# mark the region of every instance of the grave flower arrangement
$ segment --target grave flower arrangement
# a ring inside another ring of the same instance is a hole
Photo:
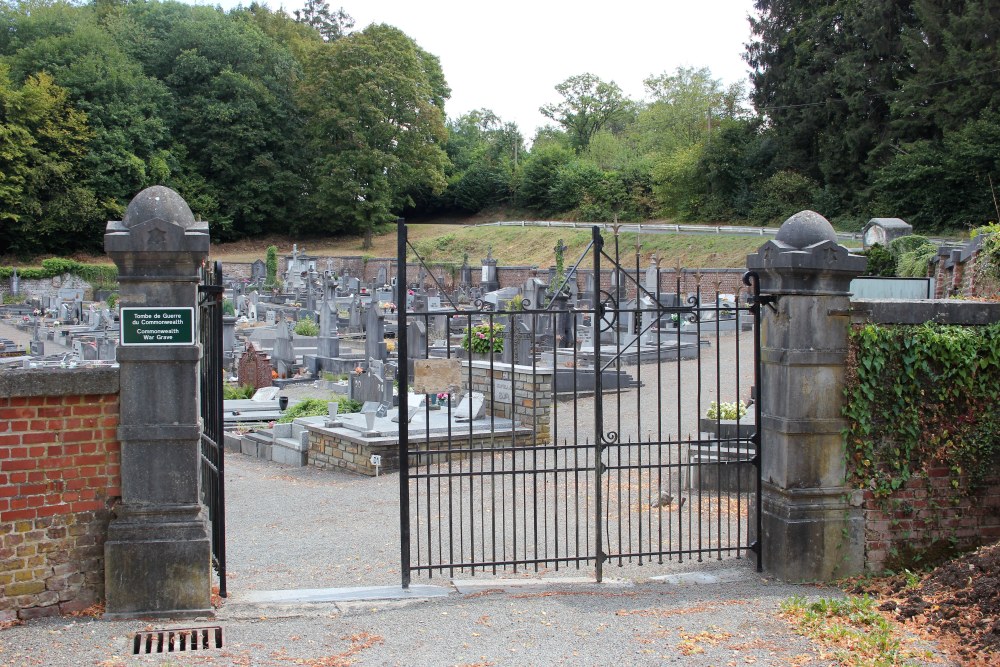
[[[728,403],[724,402],[720,404],[712,401],[705,416],[709,419],[736,420],[746,416],[747,412],[747,406],[741,399],[740,401]]]
[[[463,332],[461,347],[472,352],[481,354],[498,353],[503,351],[504,342],[501,336],[505,326],[497,324],[483,324],[465,328]]]

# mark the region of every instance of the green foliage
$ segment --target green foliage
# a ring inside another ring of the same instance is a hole
[[[114,309],[118,304],[119,300],[119,296],[118,292],[113,292],[106,297],[105,301],[109,309]]]
[[[307,129],[313,179],[309,199],[315,213],[316,225],[329,233],[332,220],[345,231],[366,233],[363,249],[370,247],[373,227],[390,221],[423,194],[440,194],[448,184],[443,173],[448,159],[442,146],[447,138],[443,108],[444,99],[449,95],[437,58],[424,51],[400,30],[384,25],[374,25],[316,49],[307,65],[301,100],[310,118]]]
[[[276,421],[280,423],[288,423],[299,417],[321,416],[329,414],[328,402],[338,402],[338,414],[354,413],[359,412],[362,406],[360,402],[352,400],[343,395],[339,395],[329,400],[316,398],[305,399],[287,409],[281,418]]]
[[[534,147],[521,169],[521,179],[518,195],[520,204],[545,214],[560,210],[558,205],[554,202],[552,194],[561,168],[573,159],[573,152],[567,147],[555,142],[548,142]]]
[[[896,275],[897,265],[897,261],[891,252],[881,245],[877,243],[873,245],[864,253],[868,259],[866,274],[872,276],[892,277]]]
[[[755,191],[755,200],[750,213],[750,220],[760,224],[779,224],[792,215],[800,211],[811,208],[815,196],[817,184],[810,178],[788,170],[776,173],[758,185]]]
[[[288,408],[281,417],[276,421],[279,423],[288,423],[297,418],[304,417],[319,416],[328,414],[328,401],[317,398],[309,398],[303,400]]]
[[[886,497],[902,487],[912,476],[940,463],[950,468],[954,487],[966,482],[971,489],[1000,465],[1000,418],[994,410],[995,390],[1000,382],[1000,325],[965,327],[928,324],[917,326],[893,326],[865,325],[851,333],[855,358],[848,370],[844,415],[848,421],[845,436],[850,481],[859,488],[871,489],[877,497]]]
[[[223,384],[223,396],[224,400],[239,400],[252,398],[256,390],[253,386],[248,384],[238,386],[227,384]]]
[[[461,343],[462,349],[481,354],[502,353],[504,346],[504,341],[501,335],[504,329],[504,325],[494,324],[483,324],[464,328]]]
[[[544,105],[538,109],[542,115],[555,121],[565,129],[569,136],[571,146],[578,152],[587,148],[593,136],[602,129],[610,127],[626,118],[631,110],[632,104],[615,82],[605,82],[590,72],[570,77],[554,87],[563,100],[558,103]]]
[[[116,265],[96,264],[85,264],[75,260],[60,258],[47,258],[41,262],[41,267],[17,267],[18,275],[24,279],[43,279],[52,278],[68,274],[77,276],[94,285],[113,285],[117,283],[118,274]],[[14,267],[0,267],[0,278],[8,278],[13,275]]]
[[[229,299],[224,299],[222,304],[223,310],[223,314],[226,316],[235,316],[235,307],[233,302]]]
[[[339,414],[355,413],[360,412],[362,405],[362,401],[353,400],[344,395],[341,395],[336,399],[339,405],[338,410]]]
[[[294,328],[294,334],[302,336],[317,336],[319,333],[319,325],[313,319],[306,317],[297,321]]]
[[[993,223],[973,230],[972,235],[974,237],[982,235],[985,236],[981,247],[980,254],[982,265],[988,275],[995,280],[1000,280],[1000,224],[996,223]]]
[[[908,235],[889,242],[888,251],[896,263],[896,275],[903,277],[926,277],[930,260],[937,254],[937,246],[931,243],[926,237],[919,235]]]

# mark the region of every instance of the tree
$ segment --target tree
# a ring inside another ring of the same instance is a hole
[[[888,157],[886,150],[890,119],[888,97],[897,88],[906,62],[901,35],[913,19],[909,0],[848,0],[836,3],[817,3],[804,0],[756,0],[757,15],[750,19],[753,38],[745,58],[752,68],[752,98],[757,110],[766,117],[778,147],[774,169],[795,172],[818,182],[836,195],[840,209],[857,208],[873,173]]]
[[[662,151],[669,151],[698,142],[708,142],[714,125],[716,130],[723,122],[737,118],[745,114],[742,104],[745,95],[742,82],[724,88],[721,81],[713,78],[709,68],[692,68],[678,67],[673,74],[664,73],[654,77],[647,78],[644,83],[651,101],[639,114],[639,128],[647,148]]]
[[[491,110],[479,108],[447,123],[448,139],[446,150],[451,164],[448,173],[449,184],[447,191],[441,196],[443,208],[457,207],[464,210],[474,212],[509,201],[513,194],[515,169],[518,161],[523,159],[524,151],[523,138],[514,123],[505,123]]]
[[[342,7],[335,11],[330,9],[329,4],[326,0],[305,0],[303,9],[293,11],[296,22],[308,25],[318,32],[324,41],[334,41],[343,37],[354,27],[355,23],[354,19],[346,13]]]
[[[905,48],[905,73],[898,91],[892,96],[893,128],[895,137],[902,142],[924,139],[941,140],[946,132],[958,130],[972,117],[987,109],[1000,110],[1000,75],[996,65],[1000,60],[1000,4],[981,0],[912,0],[914,21],[904,26],[902,37]]]
[[[544,214],[559,210],[553,199],[553,189],[556,184],[560,168],[569,163],[573,158],[572,150],[558,142],[550,141],[539,141],[537,137],[530,154],[523,163],[517,197],[520,204]]]
[[[11,82],[7,67],[0,64],[0,246],[21,254],[43,251],[63,251],[83,246],[94,247],[95,232],[94,225],[99,209],[92,192],[81,184],[83,179],[82,163],[90,136],[85,116],[71,105],[66,91],[55,85],[51,77],[45,73],[28,77],[23,86],[15,87]]]
[[[560,103],[543,105],[539,110],[544,116],[555,121],[565,129],[569,135],[572,147],[578,152],[586,149],[592,137],[600,130],[626,118],[634,105],[614,82],[605,82],[589,72],[568,78],[554,88],[564,99]]]
[[[288,49],[266,36],[244,13],[230,17],[214,9],[173,4],[149,5],[131,7],[139,24],[147,27],[149,41],[155,48],[142,52],[143,65],[168,87],[174,102],[164,113],[174,141],[183,145],[184,158],[171,161],[172,170],[167,185],[197,186],[203,199],[217,204],[212,224],[213,235],[232,238],[287,228],[288,221],[297,218],[304,185],[303,118],[293,93],[301,71]],[[188,192],[178,187],[178,192],[187,199]]]
[[[444,99],[449,95],[437,58],[425,52],[400,30],[386,25],[373,25],[317,50],[306,68],[306,76],[301,90],[303,103],[312,118],[308,130],[310,152],[315,156],[311,164],[312,182],[309,195],[318,227],[330,231],[340,229],[365,232],[365,247],[370,247],[373,226],[393,220],[422,192],[441,193],[447,185],[444,174],[447,158],[443,145],[447,137],[443,108]]]

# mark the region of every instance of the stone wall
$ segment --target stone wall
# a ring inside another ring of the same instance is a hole
[[[864,494],[863,505],[865,520],[865,569],[874,572],[919,567],[922,561],[933,560],[1000,540],[1000,471],[970,495],[952,487],[949,467],[943,465],[928,470],[926,475],[914,476],[889,499],[876,499],[870,491]],[[959,478],[960,488],[967,488],[966,480]]]
[[[688,269],[662,268],[659,277],[661,293],[695,294],[700,290],[703,300],[713,300],[716,294],[737,294],[746,289],[741,282],[744,269],[729,268],[709,269]],[[365,282],[374,281],[383,266],[389,278],[396,275],[396,258],[350,256],[346,257],[320,257],[316,259],[317,271],[325,271],[328,258],[334,271],[339,274],[345,269],[353,276]],[[536,276],[547,282],[549,278],[549,269],[530,266],[497,266],[497,277],[501,287],[511,287],[520,288],[531,277]],[[459,272],[449,267],[442,267],[432,264],[431,272],[447,290],[453,290],[458,286]],[[251,265],[247,263],[224,262],[222,267],[226,278],[249,279]],[[593,270],[582,266],[577,272],[577,289],[581,294],[585,284],[585,278]],[[610,292],[611,280],[611,271],[605,266],[601,278],[602,289]],[[480,287],[481,265],[472,265],[472,287]],[[644,286],[645,266],[637,274],[634,268],[626,272]],[[407,270],[411,283],[416,281],[419,271],[416,265],[409,264]],[[279,257],[278,275],[283,276],[287,267],[287,258]],[[424,279],[424,287],[431,288],[436,286],[434,280],[429,276]],[[636,282],[627,280],[629,294],[634,294]]]
[[[41,369],[13,370],[0,374],[0,621],[55,615],[83,609],[103,598],[104,592],[104,545],[112,506],[120,494],[119,446],[115,432],[119,419],[119,370],[112,368],[89,369]]]
[[[19,279],[19,295],[24,298],[38,298],[57,299],[60,289],[84,289],[84,298],[88,300],[93,299],[93,289],[90,283],[80,277],[70,274],[63,275],[50,278],[38,279]],[[5,295],[11,294],[11,279],[2,279],[0,283],[0,298]]]
[[[308,465],[321,469],[334,470],[344,470],[369,476],[376,475],[376,468],[371,462],[372,453],[381,456],[380,473],[399,471],[399,446],[397,438],[369,438],[364,440],[339,434],[334,430],[309,426]],[[438,449],[449,451],[435,456],[435,463],[463,460],[468,456],[460,450],[469,447],[470,440],[467,433],[455,432],[449,445],[448,436],[413,437],[408,444],[411,457],[416,452]],[[477,433],[472,436],[471,449],[490,448],[499,445],[507,447],[510,443],[510,433],[504,433],[499,443],[491,433]],[[531,434],[525,429],[519,429],[515,435],[515,445],[522,446],[532,444]],[[419,465],[428,464],[428,456],[420,456]],[[411,466],[417,462],[413,458]]]
[[[553,368],[536,367],[494,363],[491,370],[490,363],[485,361],[473,361],[464,363],[466,369],[471,362],[471,376],[472,390],[485,394],[487,410],[491,410],[495,416],[512,420],[534,432],[534,444],[540,445],[549,444],[551,438],[550,421],[553,387]],[[506,384],[512,382],[513,400],[508,394],[494,393],[498,382]],[[468,378],[468,369],[463,371],[463,378]],[[513,407],[513,418],[510,412]]]

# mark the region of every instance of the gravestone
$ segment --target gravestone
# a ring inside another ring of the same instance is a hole
[[[497,271],[497,260],[492,257],[492,246],[488,248],[488,256],[482,260],[481,279],[481,287],[485,292],[497,291],[500,287]]]
[[[384,340],[385,336],[385,322],[384,313],[374,303],[367,308],[365,336],[365,354],[366,358],[384,361],[388,355],[386,344]]]
[[[20,295],[20,278],[17,271],[14,267],[10,281],[12,295],[16,297]]]
[[[655,297],[659,290],[659,284],[658,265],[655,255],[654,255],[649,266],[645,272],[644,283],[645,290]]]
[[[481,419],[485,414],[485,394],[478,392],[470,392],[464,396],[457,407],[452,414],[456,421],[467,421]]]
[[[266,310],[265,321],[268,326],[274,326],[276,323],[276,312],[272,310]]]
[[[376,280],[376,284],[379,288],[388,284],[387,279],[388,276],[386,266],[380,266],[378,272]]]
[[[510,316],[501,334],[504,344],[501,358],[501,362],[522,365],[531,365],[532,334],[528,326],[522,320],[520,316]]]
[[[472,270],[468,263],[468,255],[467,253],[463,255],[463,263],[459,271],[459,282],[460,286],[467,289],[472,286]]]
[[[318,370],[324,369],[323,359],[331,359],[340,356],[340,343],[338,327],[338,319],[336,311],[335,283],[327,278],[324,282],[324,298],[320,305],[320,315],[319,319],[320,331],[318,342],[317,356],[321,359]]]
[[[240,386],[248,385],[258,389],[264,387],[270,387],[272,383],[272,368],[265,355],[256,349],[252,342],[248,342],[246,350],[240,359],[237,366],[237,376]]]
[[[414,318],[407,321],[407,355],[409,359],[422,359],[427,357],[427,331],[426,324],[422,318]]]
[[[266,265],[263,260],[257,259],[251,264],[251,281],[255,283],[263,283],[266,279]]]
[[[282,321],[277,324],[274,346],[272,353],[272,365],[278,373],[279,377],[286,378],[294,374],[295,368],[296,357],[287,322]]]

